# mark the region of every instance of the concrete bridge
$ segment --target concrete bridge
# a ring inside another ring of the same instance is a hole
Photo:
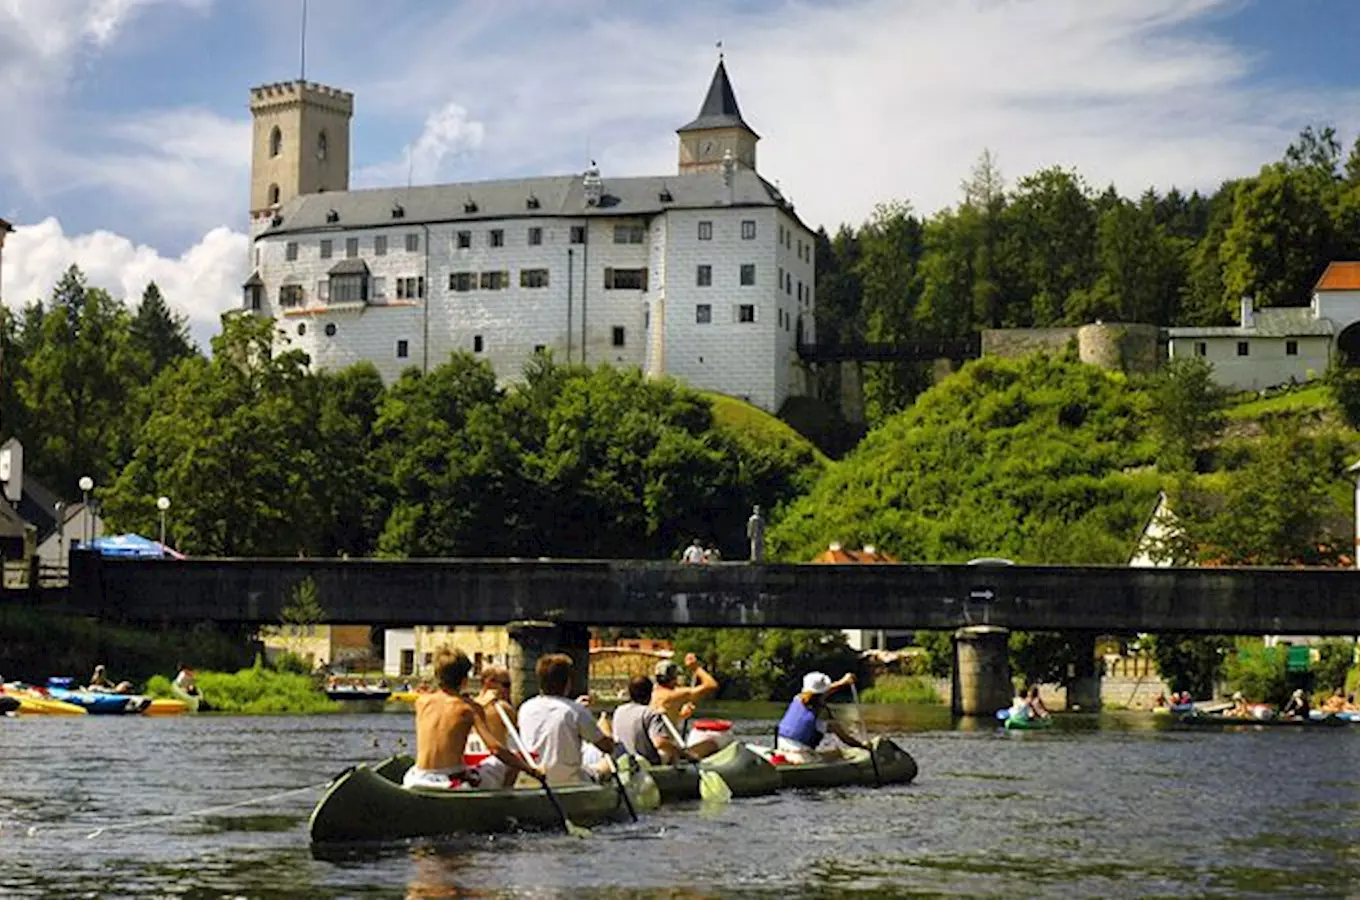
[[[391,626],[508,624],[529,673],[537,653],[560,646],[583,653],[587,626],[687,626],[958,630],[955,705],[962,712],[994,709],[1010,699],[1005,647],[1006,629],[1107,633],[1160,632],[1350,635],[1360,633],[1360,572],[1338,569],[1061,567],[1057,566],[730,564],[695,566],[645,561],[458,559],[421,560],[255,559],[124,560],[72,553],[69,611],[108,620],[162,624],[210,622],[237,624],[277,624],[297,585],[311,578],[328,622]],[[1078,671],[1077,679],[1099,677]]]

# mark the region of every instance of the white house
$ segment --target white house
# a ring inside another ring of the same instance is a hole
[[[1306,307],[1269,307],[1255,310],[1251,297],[1242,298],[1238,326],[1167,328],[1170,359],[1195,356],[1212,363],[1216,382],[1235,390],[1257,390],[1294,381],[1302,382],[1323,376],[1335,352],[1345,353],[1354,362],[1360,361],[1360,262],[1331,262],[1314,288],[1312,303]]]
[[[720,60],[698,118],[679,129],[679,170],[666,176],[614,177],[592,165],[584,174],[348,191],[348,134],[352,95],[303,81],[253,89],[252,273],[245,285],[245,309],[278,320],[287,340],[308,353],[315,366],[334,368],[369,360],[389,382],[410,366],[428,370],[458,350],[484,357],[503,380],[515,379],[536,352],[548,350],[560,361],[638,366],[651,376],[672,375],[693,386],[739,397],[774,412],[791,393],[800,393],[797,343],[813,341],[815,258],[813,236],[784,195],[756,172],[756,134],[741,116],[724,64]]]

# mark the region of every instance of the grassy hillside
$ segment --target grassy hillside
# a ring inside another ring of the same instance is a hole
[[[716,428],[732,436],[741,447],[755,478],[763,484],[763,495],[768,498],[790,496],[789,489],[798,494],[806,494],[831,464],[830,460],[810,441],[785,422],[753,405],[726,395],[705,392],[704,396],[711,404]],[[766,505],[773,507],[774,501],[767,498]]]
[[[1130,387],[1125,377],[1063,358],[1038,355],[1020,360],[987,358],[972,363],[922,395],[913,406],[876,429],[845,459],[829,468],[810,493],[789,506],[771,533],[771,551],[778,559],[807,560],[835,540],[850,546],[872,543],[906,561],[959,561],[982,555],[1001,555],[1020,561],[1117,564],[1126,561],[1156,497],[1160,476],[1148,468],[1155,450],[1146,436],[1147,395]]]

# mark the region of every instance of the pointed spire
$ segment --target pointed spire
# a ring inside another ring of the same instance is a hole
[[[706,96],[696,119],[677,130],[681,132],[733,127],[744,128],[754,134],[754,131],[743,119],[721,54]]]

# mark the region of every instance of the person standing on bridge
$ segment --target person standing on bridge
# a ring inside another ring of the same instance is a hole
[[[755,505],[747,524],[747,533],[750,544],[750,562],[755,563],[760,563],[764,561],[765,522],[759,505]]]

